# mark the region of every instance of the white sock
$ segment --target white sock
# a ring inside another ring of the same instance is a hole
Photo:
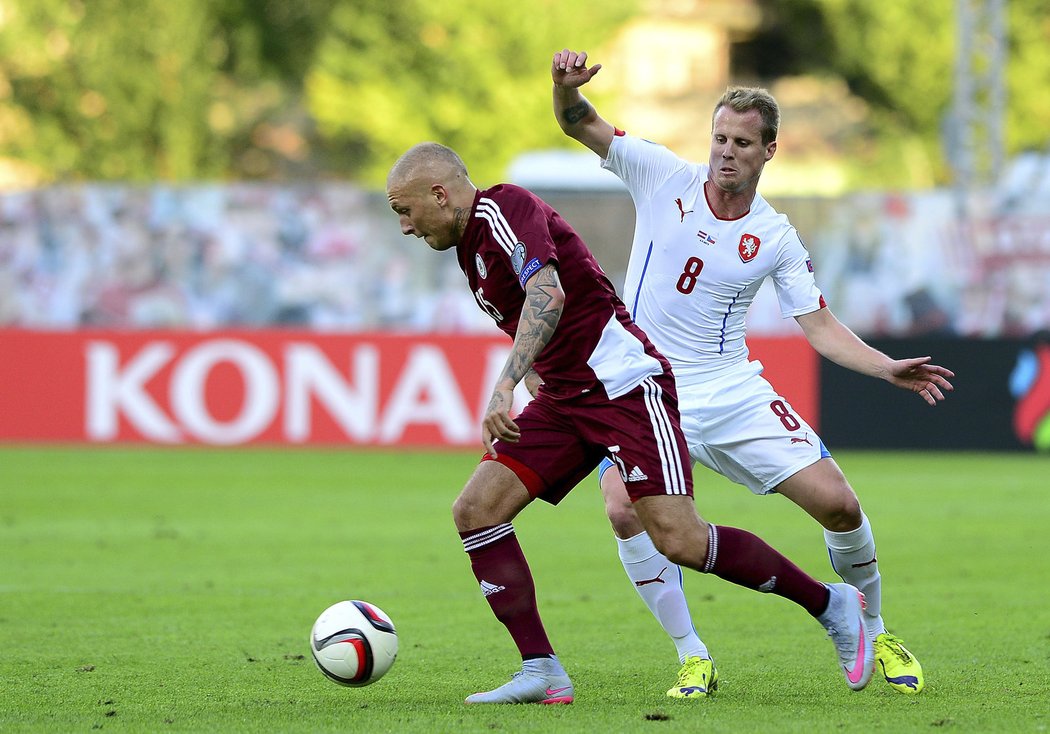
[[[862,515],[862,523],[857,529],[846,532],[832,532],[825,529],[824,536],[834,570],[845,582],[854,586],[864,594],[866,603],[866,626],[869,637],[873,639],[886,630],[881,614],[881,579],[876,558],[875,542],[867,516]]]
[[[695,656],[710,658],[709,652],[695,630],[684,594],[681,568],[670,561],[657,550],[648,534],[643,532],[626,540],[617,538],[620,559],[626,572],[644,602],[673,641],[678,652],[680,662],[684,662],[686,658]]]
[[[549,657],[535,658],[523,661],[522,669],[527,671],[543,675],[568,675],[555,654]]]

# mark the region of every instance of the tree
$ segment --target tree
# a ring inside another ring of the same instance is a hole
[[[839,76],[846,81],[851,92],[866,102],[869,112],[864,132],[854,140],[850,150],[854,184],[912,186],[928,184],[927,171],[933,171],[933,182],[948,183],[950,174],[943,132],[953,99],[957,27],[955,1],[903,0],[765,0],[765,16],[776,20],[739,55],[750,62],[757,73],[766,77],[789,72]],[[1035,91],[1050,88],[1050,18],[1044,0],[1011,0],[1007,5],[1007,107],[1005,113],[1007,153],[1048,145],[1046,129],[1050,129],[1050,98]]]
[[[500,176],[509,160],[523,150],[566,144],[557,126],[550,120],[549,65],[554,52],[566,45],[593,49],[633,12],[637,0],[609,0],[589,5],[585,13],[572,3],[538,0],[526,3],[493,3],[482,0],[446,0],[438,4],[411,0],[359,0],[339,5],[332,13],[329,34],[322,44],[307,80],[308,105],[331,149],[342,151],[355,179],[382,186],[389,167],[400,153],[416,142],[432,139],[455,148],[464,158],[477,181],[491,183]]]
[[[296,4],[268,0],[36,0],[3,5],[0,20],[0,155],[40,182],[59,179],[154,180],[184,181],[271,173],[277,158],[298,155],[295,141],[281,135],[280,119],[294,115],[304,76],[333,0],[300,0]]]
[[[336,176],[380,186],[392,160],[412,143],[432,138],[459,149],[479,182],[495,180],[518,152],[568,144],[550,118],[547,69],[552,52],[563,46],[599,51],[643,5],[643,0],[607,0],[580,11],[578,4],[553,0],[495,3],[478,0],[295,0],[8,0],[0,2],[0,185],[14,173],[24,183],[85,179],[141,181]],[[761,0],[767,25],[757,38],[736,47],[733,64],[738,74],[768,81],[789,73],[847,82],[850,101],[862,100],[866,111],[845,145],[857,185],[919,186],[949,180],[942,128],[952,100],[956,5],[949,0]],[[1050,107],[1050,25],[1045,0],[1009,0],[1006,137],[1008,153],[1047,146]]]
[[[1050,87],[1050,15],[1045,0],[1009,0],[1007,25],[1009,33],[1007,83],[1007,118],[1006,135],[1007,151],[1014,152],[1029,149],[1047,150],[1050,144],[1050,96],[1046,92]]]
[[[2,69],[6,90],[0,114],[4,120],[0,150],[35,167],[43,178],[180,178],[192,173],[219,174],[227,163],[220,145],[209,144],[204,133],[216,50],[208,44],[210,30],[203,0],[188,0],[178,3],[132,3],[121,0],[94,0],[90,3],[72,3],[61,0],[40,0],[15,6],[0,35]]]

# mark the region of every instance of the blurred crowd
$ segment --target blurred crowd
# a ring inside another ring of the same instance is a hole
[[[95,185],[47,188],[0,198],[0,325],[40,329],[97,328],[186,328],[293,327],[329,330],[469,331],[493,328],[461,286],[457,263],[402,237],[389,210],[381,221],[376,210],[387,205],[350,186],[329,184],[298,188],[245,184],[171,188],[158,186],[143,188]]]
[[[299,187],[257,184],[139,187],[104,185],[60,186],[0,196],[0,327],[63,329],[86,327],[125,329],[283,327],[346,331],[493,332],[493,322],[476,307],[455,259],[402,236],[383,196],[343,184],[326,183]],[[818,283],[838,316],[864,337],[931,335],[988,337],[1025,336],[1050,327],[1050,217],[1036,210],[959,216],[959,202],[950,191],[913,194],[860,194],[839,200],[801,235],[813,254]],[[795,324],[781,319],[772,288],[765,287],[753,307],[749,326],[754,334],[790,334]],[[610,273],[618,287],[623,273]]]
[[[858,194],[839,201],[825,226],[818,228],[812,243],[819,284],[838,315],[857,332],[869,336],[939,335],[969,337],[1025,337],[1050,327],[1050,217],[1041,209],[1007,208],[983,191],[964,200],[954,191],[935,191],[906,194]]]

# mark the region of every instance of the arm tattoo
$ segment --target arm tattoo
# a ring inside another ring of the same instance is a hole
[[[500,379],[508,379],[517,384],[526,375],[535,359],[552,337],[560,319],[564,303],[564,294],[561,289],[555,264],[547,264],[530,279],[526,288],[525,300],[519,320],[513,348]]]
[[[563,119],[570,124],[576,124],[588,116],[591,112],[592,108],[586,100],[583,100],[578,103],[565,108],[562,113]]]
[[[490,413],[502,411],[510,411],[512,404],[508,404],[498,390],[493,393],[485,412]],[[513,403],[513,396],[510,402]]]
[[[531,366],[523,379],[523,381],[529,393],[534,397],[537,395],[539,390],[543,383],[542,379]]]

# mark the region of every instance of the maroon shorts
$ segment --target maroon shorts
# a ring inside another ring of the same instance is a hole
[[[556,504],[593,471],[602,458],[608,456],[616,465],[624,478],[628,495],[632,500],[651,495],[692,495],[691,462],[681,428],[674,381],[669,374],[649,378],[625,395],[611,400],[603,395],[588,394],[569,400],[546,399],[542,392],[514,419],[521,431],[519,443],[499,442],[495,445],[499,461],[516,473],[532,496]]]

